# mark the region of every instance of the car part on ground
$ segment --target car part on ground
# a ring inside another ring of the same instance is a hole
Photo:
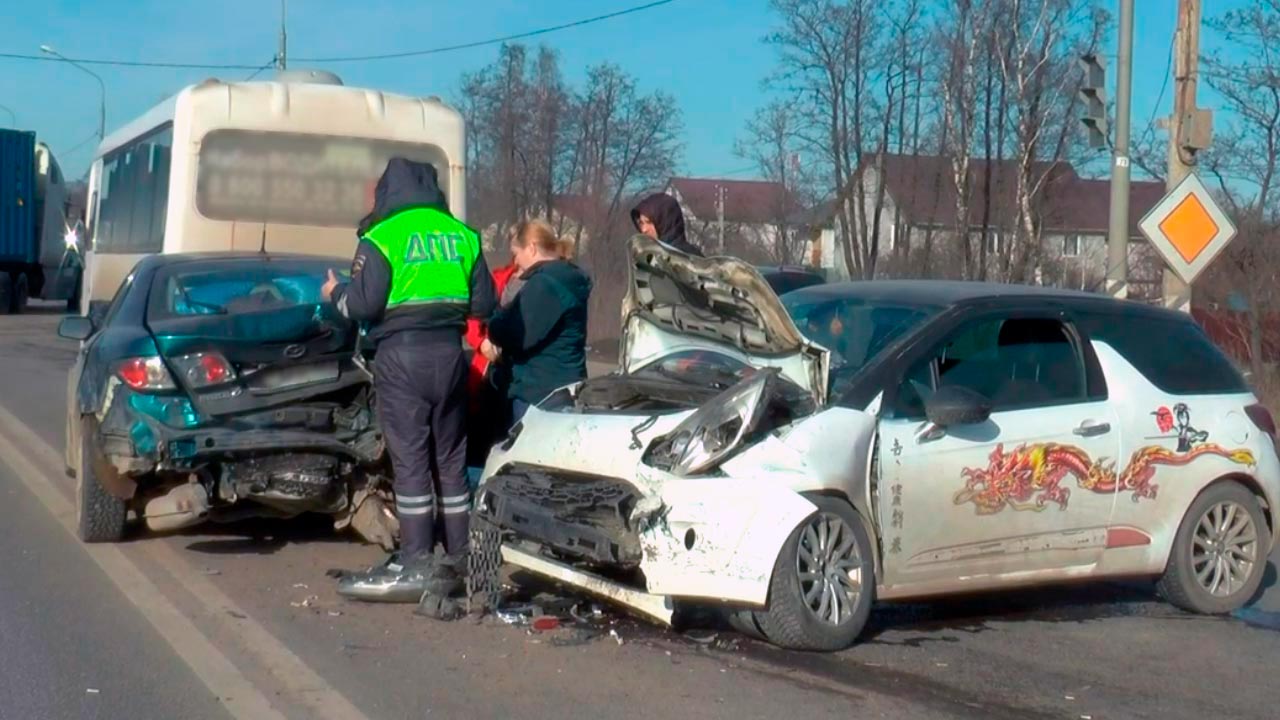
[[[185,484],[173,486],[162,494],[150,498],[143,504],[141,516],[147,528],[155,532],[170,532],[199,524],[205,521],[209,512],[209,499],[207,489],[196,480]]]

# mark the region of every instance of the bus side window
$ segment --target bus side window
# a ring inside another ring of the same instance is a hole
[[[167,207],[172,137],[172,125],[165,125],[135,140],[104,158],[101,172],[99,208],[93,221],[97,250],[102,253],[158,253],[162,251]]]

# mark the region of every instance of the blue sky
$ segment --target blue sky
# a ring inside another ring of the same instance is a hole
[[[588,65],[608,60],[635,74],[644,89],[663,88],[677,97],[686,125],[683,172],[696,175],[750,177],[749,164],[733,155],[733,141],[755,108],[766,102],[761,83],[774,65],[774,50],[760,42],[775,22],[766,0],[679,0],[648,11],[546,36],[541,39],[559,50],[567,78],[578,82]],[[75,0],[11,0],[0,25],[0,52],[35,52],[45,43],[72,57],[248,64],[267,63],[275,52],[278,26],[277,2],[266,0],[221,0],[216,3],[161,0],[79,2]],[[474,0],[461,3],[439,0],[293,0],[289,4],[290,55],[294,58],[378,53],[426,48],[510,34],[584,18],[640,4],[641,0]],[[16,113],[18,127],[33,129],[51,145],[70,176],[82,174],[93,151],[90,142],[71,155],[66,152],[95,132],[99,92],[93,79],[65,64],[0,59],[0,104]],[[491,62],[497,47],[484,47],[420,58],[324,66],[340,74],[346,83],[411,94],[455,96],[460,74]],[[1138,137],[1151,116],[1166,68],[1177,0],[1137,0],[1133,130]],[[238,80],[246,71],[165,70],[94,67],[107,84],[108,133],[184,85],[215,75]],[[1216,13],[1243,4],[1244,0],[1213,0],[1208,11]],[[8,124],[9,115],[0,109],[0,124]]]

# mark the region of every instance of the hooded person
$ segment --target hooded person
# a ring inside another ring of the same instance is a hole
[[[497,303],[494,282],[485,262],[478,233],[450,215],[434,166],[392,157],[375,187],[372,211],[359,224],[359,241],[348,283],[340,283],[331,270],[322,292],[343,316],[367,327],[367,338],[376,348],[373,369],[379,423],[391,460],[401,547],[382,565],[341,579],[338,592],[350,598],[414,603],[433,587],[443,592],[458,588],[462,582],[456,571],[468,546],[470,499],[466,477],[467,362],[461,345],[467,318],[488,318]],[[443,540],[448,562],[437,562],[433,555],[437,537],[437,513],[443,521]]]
[[[631,212],[631,219],[638,232],[654,239],[666,246],[690,255],[702,257],[703,251],[687,240],[685,222],[679,202],[673,197],[664,193],[657,193],[644,198]]]

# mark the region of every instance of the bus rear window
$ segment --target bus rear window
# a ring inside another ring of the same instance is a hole
[[[367,188],[381,175],[390,157],[401,157],[435,166],[443,192],[448,193],[448,165],[444,152],[435,146],[373,139],[227,129],[212,131],[203,138],[199,152],[196,197],[197,208],[203,216],[216,220],[328,227],[355,227],[367,211]]]

